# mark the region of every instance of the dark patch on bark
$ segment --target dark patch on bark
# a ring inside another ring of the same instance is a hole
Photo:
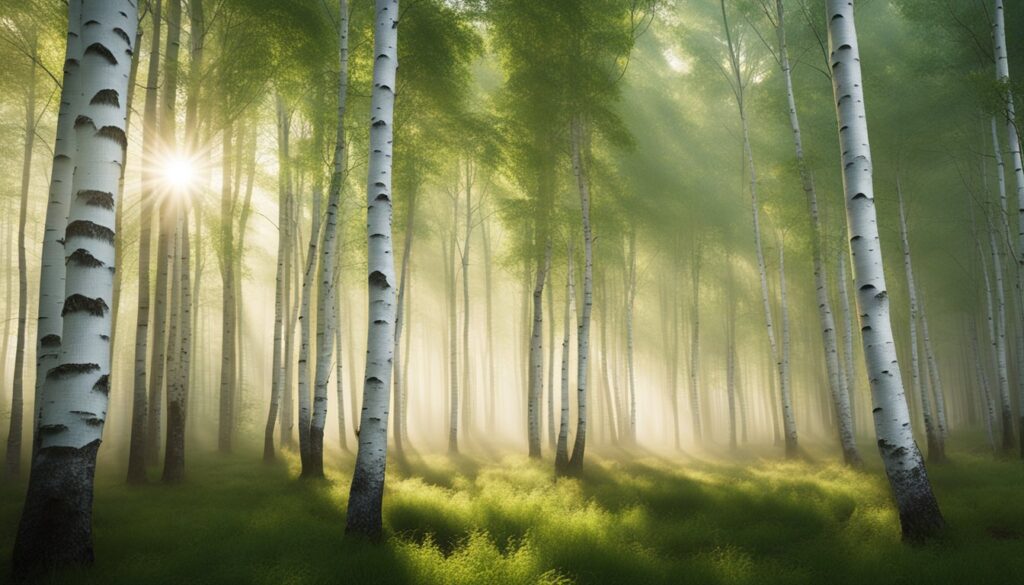
[[[116,26],[112,31],[120,38],[131,48],[131,43],[132,43],[131,39],[127,33],[122,29]]]
[[[85,249],[79,248],[67,257],[66,264],[74,264],[81,267],[94,268],[101,267],[105,264],[93,256]]]
[[[106,313],[109,308],[106,303],[102,298],[91,298],[78,294],[74,294],[66,298],[63,306],[62,317],[73,313],[86,312],[95,317],[101,317]]]
[[[78,197],[84,199],[84,204],[99,207],[109,210],[114,210],[114,197],[112,193],[95,190],[80,190],[77,194]]]
[[[39,428],[39,432],[44,435],[51,435],[58,434],[68,429],[67,425],[59,424],[52,424],[50,425],[41,425]]]
[[[109,381],[109,375],[106,374],[101,376],[93,386],[93,390],[101,393],[107,395],[109,395],[110,386]]]
[[[84,50],[85,55],[93,54],[103,58],[111,65],[117,65],[118,61],[107,47],[102,44],[97,42],[92,44]]]
[[[85,374],[99,370],[100,368],[98,364],[90,363],[82,364],[72,363],[70,364],[62,364],[51,369],[47,374],[47,380],[60,380],[74,375]]]
[[[77,220],[68,224],[65,234],[65,242],[72,237],[81,237],[99,240],[112,244],[114,243],[114,233],[111,229],[87,220]]]
[[[61,336],[54,334],[49,334],[40,339],[40,346],[43,348],[53,348],[60,347],[61,343]]]
[[[91,118],[83,115],[80,115],[76,117],[74,124],[74,129],[76,130],[82,127],[90,126],[95,129],[95,124]]]
[[[39,449],[34,458],[24,507],[14,546],[12,570],[16,580],[27,580],[63,567],[91,566],[94,558],[91,530],[92,522],[93,484],[96,456],[101,440],[96,440],[81,448],[59,447],[46,447]]]
[[[97,131],[97,136],[111,140],[118,144],[123,149],[127,148],[127,139],[124,131],[122,128],[115,126],[104,126]]]
[[[112,89],[103,89],[96,93],[90,101],[90,105],[109,105],[117,107],[120,106],[118,92]]]
[[[369,278],[368,278],[370,286],[378,286],[386,288],[389,286],[387,278],[383,272],[379,271],[374,271],[369,274]]]

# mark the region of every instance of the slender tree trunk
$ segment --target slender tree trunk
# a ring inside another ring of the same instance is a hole
[[[571,326],[575,296],[574,275],[574,252],[571,238],[567,250],[567,262],[566,293],[564,305],[563,334],[562,342],[560,388],[560,420],[558,436],[556,445],[555,468],[557,474],[566,474],[569,469],[568,437],[570,420],[569,415],[569,382]]]
[[[344,363],[342,323],[342,303],[341,278],[340,269],[336,272],[336,277],[335,312],[334,320],[335,324],[335,384],[337,403],[337,412],[339,439],[339,446],[343,452],[349,453],[344,398]],[[337,237],[339,249],[336,253],[340,254],[341,238]]]
[[[166,363],[167,379],[167,390],[166,395],[168,410],[167,440],[165,448],[164,469],[176,464],[167,461],[166,453],[173,450],[175,441],[172,437],[170,410],[171,405],[180,405],[180,397],[184,390],[181,384],[182,380],[179,375],[181,342],[180,332],[181,314],[181,274],[182,228],[180,218],[181,211],[179,202],[175,201],[168,212],[174,216],[175,230],[172,239],[172,252],[171,285],[168,324],[168,358]]]
[[[26,249],[26,228],[31,178],[31,171],[36,129],[36,75],[35,66],[38,42],[34,27],[29,33],[31,67],[25,100],[24,134],[18,231],[18,273],[19,293],[17,330],[9,432],[6,445],[5,464],[7,474],[11,477],[19,477],[21,468],[24,398],[23,394],[25,353],[27,332],[28,283]]]
[[[939,533],[945,525],[928,478],[924,462],[913,436],[892,331],[872,183],[872,169],[857,37],[852,0],[827,0],[829,46],[840,138],[849,235],[855,270],[858,312],[860,316],[863,346],[872,387],[873,411],[879,449],[898,509],[903,537],[912,541],[926,539]]]
[[[552,285],[546,287],[548,315],[548,348],[547,371],[547,424],[548,448],[554,452],[557,442],[554,415],[554,397],[555,389],[554,382],[555,350],[555,326],[554,287],[552,280]]]
[[[341,250],[337,227],[340,215],[346,153],[344,119],[347,103],[348,69],[348,29],[349,25],[347,0],[339,2],[339,57],[340,71],[337,101],[338,117],[323,239],[321,246],[320,285],[318,290],[316,339],[317,343],[317,354],[313,414],[310,426],[310,476],[323,478],[323,440],[328,408],[328,390],[332,344],[336,337],[334,331],[339,327],[335,313],[337,288],[336,267],[336,256]],[[343,437],[343,418],[340,422]],[[339,399],[339,411],[343,407]]]
[[[936,427],[933,417],[929,393],[924,389],[920,375],[921,367],[918,341],[917,326],[920,312],[912,263],[904,202],[898,176],[897,178],[897,188],[899,207],[900,230],[905,271],[908,289],[910,315],[909,320],[909,333],[910,337],[912,386],[914,392],[920,401],[928,448],[928,457],[930,462],[941,462],[944,457],[943,438]]]
[[[219,389],[218,450],[223,453],[230,453],[232,449],[233,430],[235,414],[236,334],[236,321],[234,262],[234,200],[232,186],[232,162],[231,150],[233,135],[233,126],[229,123],[223,130],[223,150],[220,237],[220,259],[222,282],[222,318],[221,363]]]
[[[1022,157],[1020,138],[1017,127],[1014,98],[1011,90],[1006,41],[1005,21],[1003,0],[995,0],[993,28],[997,80],[1004,85],[1005,120],[1007,145],[1015,179],[1018,207],[1017,270],[1017,287],[1018,307],[1024,312],[1024,163]],[[1019,408],[1020,454],[1024,459],[1024,375],[1018,375]],[[1010,445],[1006,443],[1006,432],[1004,429],[1004,449],[1012,450],[1012,427],[1010,433]],[[1019,352],[1018,365],[1024,364],[1024,352]]]
[[[475,178],[475,169],[471,161],[467,160],[465,164],[466,168],[465,203],[465,237],[461,252],[462,274],[463,307],[462,324],[462,401],[463,435],[467,440],[472,434],[473,400],[470,379],[471,372],[470,365],[470,347],[469,342],[470,320],[469,268],[470,264],[470,249],[473,217],[472,198],[472,188]]]
[[[779,276],[780,318],[782,330],[781,365],[781,379],[785,382],[780,387],[784,431],[786,435],[786,452],[788,457],[794,458],[797,454],[795,417],[793,411],[791,398],[789,391],[791,384],[790,358],[791,352],[791,343],[789,311],[787,296],[787,288],[785,258],[785,239],[779,238]],[[830,333],[832,337],[833,351],[835,348],[835,337],[834,322],[831,322]],[[837,375],[835,381],[838,385],[838,359],[835,367]],[[831,320],[831,310],[828,316]]]
[[[727,299],[725,332],[726,340],[726,385],[728,408],[729,447],[732,452],[738,448],[737,431],[736,376],[735,324],[736,314],[735,284],[733,274],[733,260],[731,254],[727,250],[725,260],[727,276],[725,285],[726,289],[725,295]]]
[[[279,173],[278,180],[279,201],[278,206],[278,235],[277,262],[275,282],[275,299],[271,375],[271,395],[270,406],[264,432],[264,461],[272,461],[275,457],[273,437],[285,384],[285,373],[283,352],[284,322],[286,318],[288,267],[286,259],[289,229],[288,198],[289,183],[288,174],[288,144],[290,120],[282,100],[278,96],[276,106]],[[283,422],[281,432],[281,443],[285,441],[285,426]]]
[[[485,269],[486,322],[488,373],[488,410],[487,414],[488,428],[494,429],[496,425],[496,409],[497,397],[494,356],[495,352],[493,328],[493,274],[491,244],[491,231],[489,221],[485,220],[483,226],[483,241]]]
[[[528,423],[529,457],[534,458],[541,458],[541,398],[543,391],[543,350],[542,346],[543,328],[543,291],[547,272],[550,266],[552,249],[551,241],[548,240],[545,246],[544,258],[537,258],[536,275],[532,299],[533,314],[530,340],[529,367],[528,408]]]
[[[370,147],[367,199],[369,308],[366,376],[364,383],[364,405],[360,426],[359,448],[349,497],[346,532],[379,539],[382,531],[381,508],[384,484],[387,447],[388,403],[395,331],[395,280],[392,250],[391,225],[392,218],[391,169],[394,99],[394,92],[397,69],[398,0],[376,0],[373,85],[371,103]]]
[[[578,414],[575,441],[568,469],[570,473],[581,473],[583,466],[586,446],[587,416],[587,399],[589,356],[589,339],[591,315],[593,302],[593,240],[590,213],[590,188],[587,168],[589,152],[589,139],[582,116],[578,114],[572,119],[571,134],[572,165],[580,194],[584,250],[583,303],[577,333],[578,348],[577,359],[577,398]]]
[[[843,384],[845,393],[849,396],[852,404],[857,393],[857,379],[854,367],[853,321],[847,282],[850,278],[850,273],[847,266],[847,250],[840,248],[838,252],[838,272],[837,276],[838,290],[842,310],[843,328],[843,342],[844,352],[843,356],[844,370]]]
[[[600,346],[602,377],[603,395],[606,410],[606,419],[609,435],[609,441],[613,444],[618,443],[619,437],[617,430],[617,413],[615,401],[612,396],[612,387],[608,362],[607,324],[610,319],[608,312],[609,305],[606,294],[607,288],[605,272],[601,271],[600,298],[602,298],[600,326]]]
[[[694,249],[692,265],[692,287],[691,344],[690,380],[690,404],[692,420],[692,430],[694,443],[699,446],[703,441],[703,435],[699,385],[700,357],[700,277],[702,262],[702,247],[699,242]]]
[[[173,279],[172,304],[177,304],[177,355],[171,354],[177,363],[169,379],[167,398],[167,437],[164,461],[163,478],[164,483],[178,483],[184,480],[186,419],[190,377],[191,347],[191,312],[190,249],[188,221],[188,209],[180,203],[177,207],[177,222],[175,272]]]
[[[288,201],[287,210],[289,223],[286,258],[288,275],[286,282],[286,319],[284,331],[285,339],[283,363],[284,375],[281,417],[281,446],[291,448],[295,446],[295,437],[294,430],[296,418],[296,400],[295,367],[297,362],[295,349],[296,331],[301,303],[301,273],[302,257],[300,248],[301,232],[300,220],[302,213],[295,192],[302,192],[302,178],[299,172],[298,181],[289,181]]]
[[[448,368],[447,372],[449,385],[448,408],[448,453],[452,455],[458,453],[459,425],[459,397],[457,315],[457,275],[455,257],[457,245],[457,235],[459,198],[456,189],[452,199],[453,207],[451,229],[445,250],[447,283],[447,306],[448,328],[447,332],[448,350]]]
[[[840,366],[835,322],[828,293],[827,276],[822,251],[822,233],[818,209],[817,195],[813,175],[805,160],[802,139],[802,134],[796,104],[786,38],[783,0],[776,0],[777,29],[780,63],[785,78],[789,116],[798,167],[810,214],[812,233],[812,252],[817,303],[826,356],[826,361],[833,398],[840,420],[843,416],[841,405],[851,403],[850,392],[852,386],[843,383]],[[795,456],[797,451],[796,425],[787,381],[781,387],[784,430],[786,437],[786,450],[789,457]],[[841,442],[847,462],[852,464],[860,459],[855,446],[855,433],[852,421],[852,407],[848,407],[851,421],[846,427],[840,424]],[[852,369],[852,355],[847,364],[848,377]],[[851,347],[848,342],[847,351]]]
[[[401,349],[400,344],[405,324],[406,316],[404,304],[406,299],[407,287],[410,271],[412,246],[414,234],[416,197],[418,186],[411,186],[408,192],[408,207],[403,246],[403,254],[401,268],[401,276],[397,296],[397,301],[394,356],[395,354],[394,387],[395,428],[393,430],[393,436],[395,447],[397,453],[403,453],[403,426],[402,421],[405,414],[405,401],[408,390],[405,386],[406,380],[402,374],[401,361]]]
[[[80,37],[84,50],[79,69],[80,94],[89,97],[76,108],[75,136],[76,150],[71,204],[65,236],[66,278],[61,351],[58,365],[48,372],[52,400],[46,401],[40,411],[39,448],[33,458],[30,480],[14,548],[12,568],[17,580],[64,566],[89,565],[93,559],[91,516],[94,470],[108,405],[110,362],[110,305],[112,301],[116,195],[120,168],[124,163],[126,102],[119,98],[126,95],[137,16],[136,4],[127,0],[83,3],[81,22],[97,21],[98,25],[81,28]]]
[[[322,186],[317,178],[313,191],[313,197],[311,213],[311,227],[301,292],[301,303],[299,315],[300,333],[300,344],[298,362],[298,428],[300,458],[304,477],[314,472],[310,468],[310,430],[312,413],[311,408],[309,365],[311,338],[311,305],[316,276],[320,227],[320,211],[322,195]]]
[[[635,446],[637,438],[636,387],[634,363],[634,313],[637,282],[636,235],[634,226],[629,233],[628,274],[628,280],[626,288],[626,352],[629,397],[629,410],[630,414],[629,427],[629,443]]]
[[[138,262],[138,306],[135,316],[135,367],[132,396],[131,436],[128,451],[128,484],[140,484],[145,482],[145,468],[147,448],[150,443],[147,437],[151,425],[147,423],[146,384],[146,362],[150,332],[150,258],[153,241],[153,218],[156,201],[153,184],[155,179],[151,165],[142,165],[142,178],[139,209]],[[142,120],[142,159],[153,160],[156,155],[158,134],[157,103],[160,66],[160,24],[161,0],[152,3],[153,35],[146,84],[144,114]]]

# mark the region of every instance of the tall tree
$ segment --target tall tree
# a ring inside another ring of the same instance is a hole
[[[7,474],[13,477],[20,475],[24,401],[23,395],[28,295],[28,270],[26,254],[26,229],[33,153],[36,131],[36,64],[38,49],[38,39],[34,24],[29,26],[27,44],[29,45],[30,73],[25,95],[24,132],[18,228],[18,287],[19,293],[17,325],[17,334],[12,391],[10,424],[5,456],[5,467]]]
[[[317,301],[316,358],[313,410],[309,433],[308,477],[323,477],[323,438],[327,415],[328,388],[332,343],[337,339],[334,331],[338,326],[335,311],[338,280],[336,276],[336,255],[340,250],[337,231],[339,221],[346,155],[346,135],[344,121],[347,104],[349,12],[347,0],[340,0],[339,5],[338,42],[339,52],[339,83],[337,95],[337,125],[323,237],[320,247],[320,276]],[[339,397],[338,407],[340,411],[343,407]],[[338,354],[340,359],[340,344],[338,344]]]
[[[371,109],[367,196],[369,310],[367,351],[363,406],[359,431],[359,445],[349,497],[346,532],[377,539],[383,530],[381,512],[387,451],[388,402],[394,345],[396,302],[391,226],[392,214],[391,183],[391,162],[396,78],[397,74],[399,6],[398,0],[376,0],[374,23],[374,59]]]
[[[854,4],[852,0],[826,0],[830,63],[833,73],[833,90],[836,103],[849,240],[853,261],[863,346],[872,393],[873,410],[878,446],[898,509],[903,538],[914,541],[933,537],[943,529],[944,522],[930,484],[923,459],[911,431],[909,414],[893,338],[872,183],[872,169],[857,34],[854,19]]]
[[[67,228],[64,236],[67,265],[61,351],[58,364],[48,374],[52,398],[40,408],[39,449],[34,455],[26,499],[14,546],[13,563],[15,575],[23,577],[59,566],[91,564],[93,557],[91,530],[92,499],[95,464],[107,412],[111,350],[109,346],[115,211],[120,167],[124,164],[126,96],[137,23],[137,6],[130,0],[84,1],[80,15],[81,46],[85,47],[79,67],[81,100],[75,118],[75,168]]]
[[[934,420],[929,393],[924,389],[921,379],[921,361],[919,355],[919,349],[917,327],[920,316],[916,285],[912,262],[904,201],[900,184],[897,176],[897,190],[899,205],[900,230],[905,271],[907,282],[910,314],[909,319],[909,331],[911,351],[911,369],[912,387],[920,402],[928,449],[929,460],[933,462],[941,462],[944,457],[944,447],[943,438],[937,428]]]

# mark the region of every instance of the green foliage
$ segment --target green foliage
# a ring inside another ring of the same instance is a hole
[[[993,462],[986,456],[956,451],[951,464],[932,467],[931,475],[951,529],[940,542],[914,548],[900,543],[894,509],[879,467],[858,473],[840,466],[750,459],[736,463],[690,460],[684,465],[658,457],[596,459],[582,479],[552,479],[548,464],[511,456],[499,463],[438,457],[392,462],[385,501],[385,523],[390,537],[382,547],[342,536],[351,462],[346,459],[325,483],[298,481],[296,462],[269,468],[246,458],[196,461],[185,486],[127,487],[116,477],[100,477],[96,495],[95,528],[98,565],[87,571],[52,575],[52,583],[284,583],[301,584],[351,582],[394,583],[707,583],[732,584],[797,583],[1011,583],[1023,576],[1024,507],[1017,496],[1024,482],[1024,470],[1012,462]],[[23,486],[7,485],[0,494],[0,547],[10,550]],[[6,555],[0,561],[0,575],[8,572]]]

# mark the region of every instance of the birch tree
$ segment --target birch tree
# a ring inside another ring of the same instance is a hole
[[[62,332],[63,291],[66,271],[62,238],[66,229],[75,162],[73,157],[76,153],[74,123],[80,101],[78,76],[82,54],[80,37],[82,0],[72,0],[68,5],[68,26],[63,80],[57,120],[56,138],[54,143],[49,195],[46,212],[39,281],[39,303],[37,324],[36,363],[36,394],[33,427],[36,431],[34,443],[38,441],[38,423],[40,410],[46,402],[46,373],[56,365],[60,355],[60,343]]]
[[[1006,129],[1007,148],[1015,180],[1018,208],[1017,268],[1019,309],[1024,310],[1024,163],[1022,159],[1020,136],[1017,125],[1014,99],[1010,85],[1009,67],[1006,43],[1006,30],[1003,0],[995,0],[993,27],[993,36],[995,47],[996,75],[997,81],[1003,86],[1004,114]],[[1018,425],[1020,432],[1019,440],[1021,457],[1024,458],[1024,375],[1018,380],[1019,400],[1019,416]],[[1010,430],[1004,429],[1004,450],[1012,449],[1012,424]]]
[[[853,0],[826,0],[829,52],[843,167],[843,180],[851,254],[853,259],[863,347],[871,386],[875,427],[879,450],[897,507],[904,539],[914,541],[934,537],[944,528],[944,522],[930,484],[924,462],[911,431],[909,414],[893,338],[872,183],[872,168]]]
[[[264,461],[271,461],[275,458],[273,437],[276,425],[285,384],[284,351],[284,323],[286,316],[288,267],[286,263],[288,231],[288,194],[290,186],[288,176],[290,118],[286,112],[282,99],[278,96],[276,100],[278,155],[279,170],[278,177],[278,232],[277,261],[275,283],[274,320],[271,372],[271,397],[269,411],[264,432]]]
[[[323,236],[320,246],[320,282],[317,292],[316,365],[314,387],[313,409],[309,432],[309,471],[307,475],[311,477],[323,477],[323,458],[324,454],[323,437],[326,424],[328,401],[328,385],[331,371],[330,362],[332,343],[335,339],[334,329],[338,327],[335,313],[337,284],[336,271],[336,255],[340,250],[337,231],[339,220],[346,154],[346,136],[344,120],[347,105],[349,12],[347,0],[340,0],[339,5],[339,17],[338,34],[339,83],[337,95],[337,125]],[[342,409],[340,399],[337,408]]]
[[[24,401],[23,389],[24,385],[24,366],[27,331],[28,271],[26,252],[26,230],[32,163],[36,129],[36,67],[38,40],[35,25],[30,25],[28,34],[30,73],[25,95],[24,124],[19,216],[18,223],[18,300],[17,335],[15,351],[14,376],[12,387],[11,412],[5,457],[5,465],[7,474],[14,478],[20,475]]]
[[[374,23],[374,61],[371,109],[367,196],[369,310],[366,370],[357,457],[349,497],[346,532],[378,539],[382,530],[381,511],[387,450],[388,400],[394,348],[396,301],[391,229],[392,212],[391,185],[393,119],[398,61],[398,0],[376,0]]]
[[[943,437],[936,427],[933,415],[929,393],[923,389],[921,378],[921,364],[917,328],[919,317],[919,306],[912,262],[903,196],[901,188],[897,177],[897,191],[899,203],[900,232],[901,236],[905,271],[907,282],[910,314],[909,321],[909,331],[911,351],[911,375],[912,387],[921,404],[922,416],[926,434],[929,460],[935,462],[940,462],[944,457]]]
[[[572,118],[570,129],[571,162],[580,197],[584,252],[583,285],[583,304],[579,318],[577,336],[577,429],[572,453],[568,467],[569,473],[578,473],[582,471],[586,446],[588,370],[590,325],[593,302],[593,238],[590,213],[591,204],[590,181],[587,169],[587,159],[589,142],[585,122],[579,113]]]
[[[126,102],[122,99],[127,93],[137,21],[137,8],[131,0],[88,1],[82,3],[80,37],[83,50],[79,71],[78,104],[74,125],[76,149],[71,201],[65,237],[66,277],[61,350],[57,365],[48,372],[49,397],[40,410],[38,451],[34,454],[28,490],[14,548],[13,567],[16,576],[26,576],[60,566],[90,564],[94,558],[91,534],[91,505],[95,464],[107,412],[110,368],[110,306],[113,284],[115,206],[120,172],[124,162]]]

